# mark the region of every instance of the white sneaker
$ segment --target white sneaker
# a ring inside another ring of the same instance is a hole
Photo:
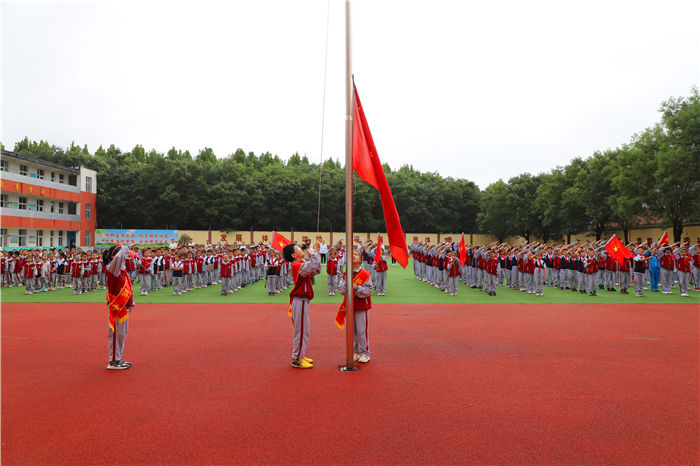
[[[364,353],[359,357],[358,362],[362,363],[366,363],[370,361],[370,356],[367,354]]]
[[[358,353],[354,353],[353,356],[353,361],[357,361],[359,360],[361,355]]]
[[[686,297],[690,296],[686,293],[683,293],[679,296]]]

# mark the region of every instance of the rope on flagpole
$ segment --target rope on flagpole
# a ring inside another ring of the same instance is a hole
[[[319,175],[318,204],[317,202],[317,234],[320,230],[320,217],[321,195],[322,172],[323,158],[324,131],[325,119],[326,84],[327,76],[327,67],[328,45],[329,24],[330,6],[330,2],[329,0],[327,10],[326,38],[325,49],[324,76],[323,92],[322,115],[321,135],[320,152]]]

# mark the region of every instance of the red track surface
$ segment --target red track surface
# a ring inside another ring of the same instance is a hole
[[[317,362],[311,371],[290,368],[291,330],[285,309],[275,305],[138,305],[131,321],[125,356],[135,365],[128,371],[107,371],[106,308],[92,304],[2,304],[2,460],[3,464],[261,463],[699,463],[699,313],[696,305],[649,306],[645,305],[379,305],[371,312],[370,333],[373,360],[356,373],[340,373],[336,366],[343,363],[344,333],[333,326],[334,306],[312,304],[312,330],[309,353]]]

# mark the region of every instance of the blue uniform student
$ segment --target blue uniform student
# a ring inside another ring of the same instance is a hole
[[[657,250],[654,246],[652,249],[645,252],[645,256],[649,257],[648,266],[649,266],[650,282],[652,292],[659,292],[658,288],[660,275],[661,271],[660,262]]]

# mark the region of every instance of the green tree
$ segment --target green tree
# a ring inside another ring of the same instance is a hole
[[[504,181],[501,180],[488,186],[481,195],[481,211],[478,215],[478,224],[481,230],[497,238],[499,242],[503,242],[506,237],[514,233],[515,228],[510,220],[512,213],[509,203],[511,199],[511,195],[509,187]]]

